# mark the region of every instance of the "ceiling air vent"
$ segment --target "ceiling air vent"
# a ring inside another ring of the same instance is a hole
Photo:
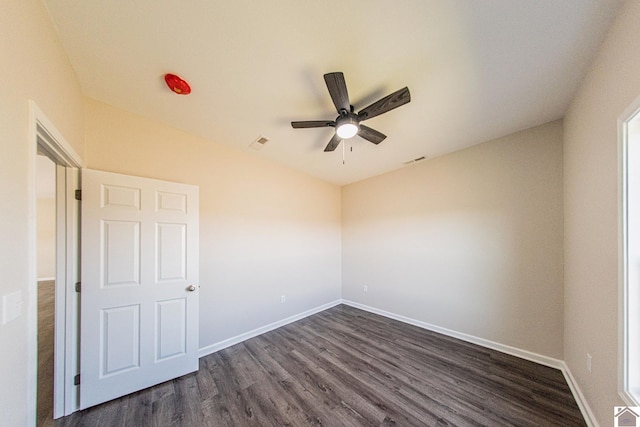
[[[426,159],[426,156],[422,156],[417,158],[403,162],[404,165],[407,165],[415,163],[422,161]]]
[[[267,143],[269,139],[266,137],[261,135],[254,141],[249,145],[250,148],[254,150],[259,150]]]

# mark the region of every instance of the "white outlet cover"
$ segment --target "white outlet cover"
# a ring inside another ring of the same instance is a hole
[[[2,323],[3,325],[13,320],[21,315],[23,302],[22,297],[22,291],[17,291],[12,293],[4,295],[2,298]]]

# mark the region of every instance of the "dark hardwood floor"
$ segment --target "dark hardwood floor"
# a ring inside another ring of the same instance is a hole
[[[320,425],[329,426],[580,426],[586,425],[560,371],[346,306],[340,305],[200,359],[200,371],[55,421],[55,426],[284,426]]]

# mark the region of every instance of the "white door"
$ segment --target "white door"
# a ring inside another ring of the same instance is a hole
[[[82,173],[81,246],[80,409],[86,408],[197,370],[198,366],[198,265],[199,188],[195,186],[84,169]]]

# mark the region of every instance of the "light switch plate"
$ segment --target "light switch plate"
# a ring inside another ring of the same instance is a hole
[[[17,291],[9,294],[3,295],[2,300],[2,323],[3,325],[8,323],[21,315],[23,303],[21,291]]]

